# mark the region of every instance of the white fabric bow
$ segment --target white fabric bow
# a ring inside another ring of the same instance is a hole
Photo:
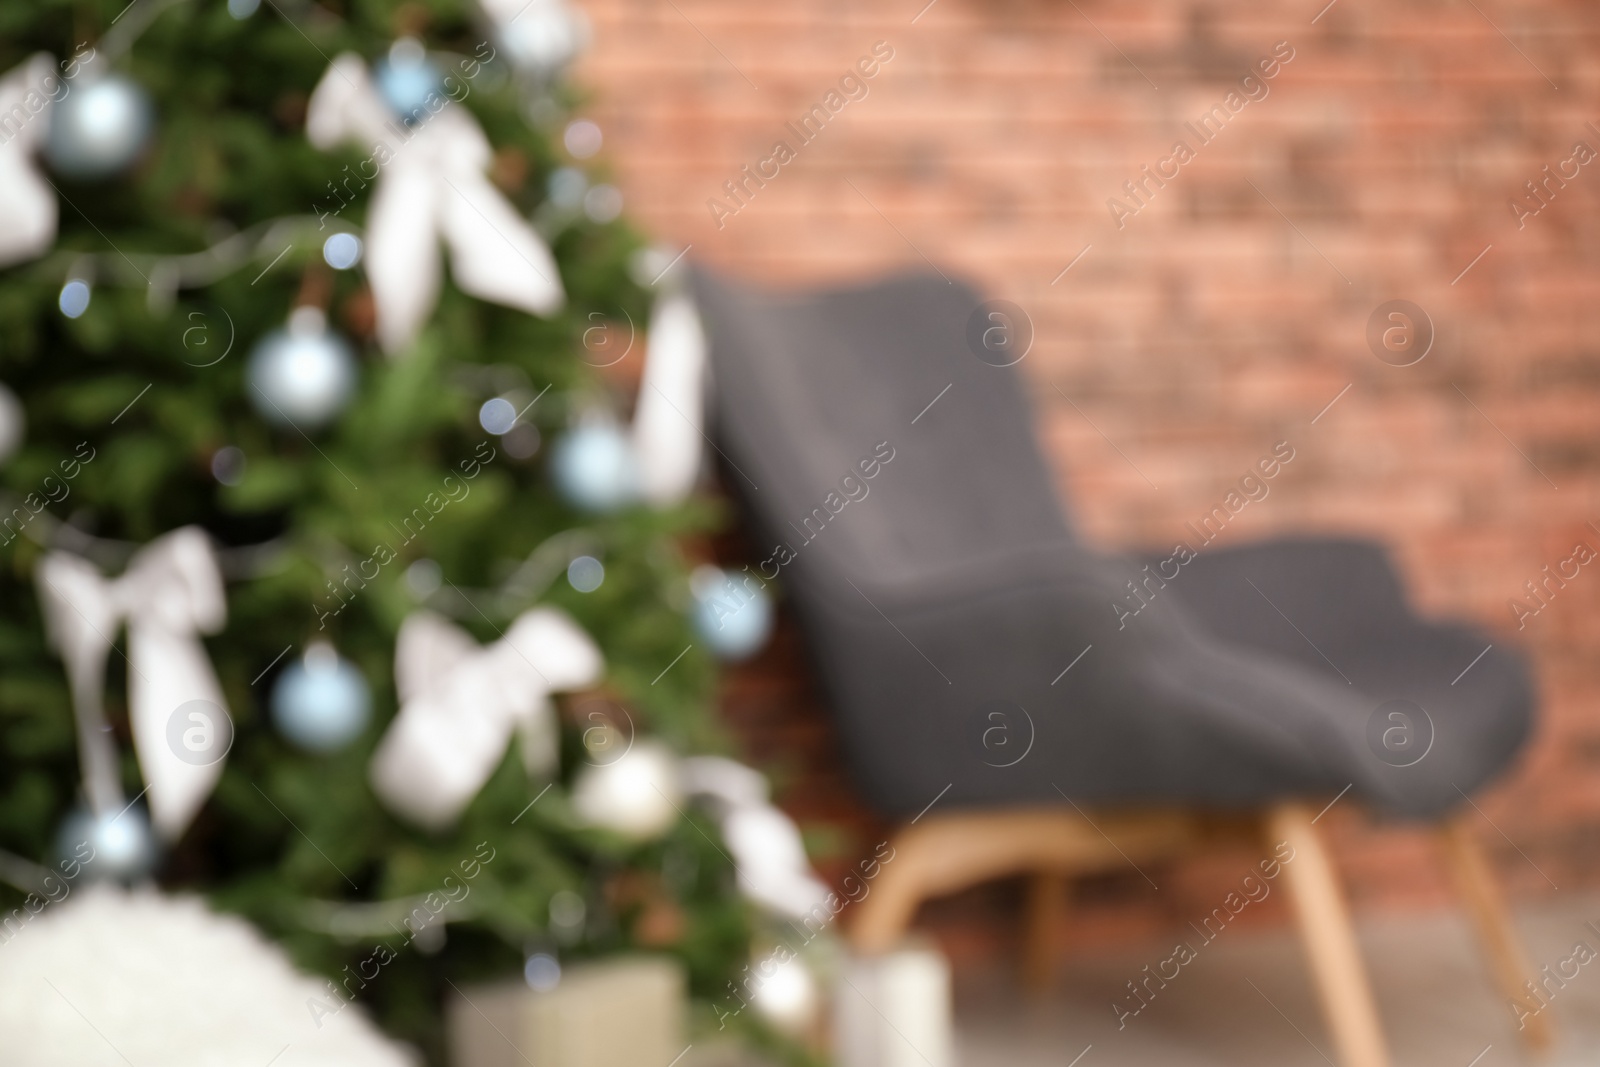
[[[396,642],[396,681],[402,707],[380,743],[370,766],[370,780],[379,797],[396,813],[432,830],[452,825],[499,765],[514,731],[521,729],[529,773],[548,773],[555,766],[557,739],[549,693],[592,686],[602,676],[603,660],[595,642],[567,615],[554,609],[538,607],[519,616],[500,641],[480,647],[469,634],[436,614],[420,610],[405,618]]]
[[[688,799],[700,805],[716,820],[735,867],[737,884],[745,897],[770,912],[792,919],[812,918],[829,897],[829,888],[817,879],[809,863],[799,829],[790,817],[769,802],[767,782],[759,772],[728,758],[712,756],[679,757],[658,740],[642,740],[608,763],[587,766],[577,777],[572,790],[572,809],[582,822],[636,839],[655,838],[669,829],[681,814],[680,800]]]
[[[809,862],[798,827],[789,816],[769,802],[767,782],[759,772],[724,757],[688,757],[679,764],[683,792],[711,808],[735,863],[738,885],[747,898],[777,914],[794,919],[810,918],[829,895],[829,888],[818,880]]]
[[[183,527],[160,537],[136,552],[119,579],[108,580],[88,561],[65,552],[50,552],[39,565],[36,574],[48,637],[65,661],[78,714],[91,802],[100,814],[122,797],[103,725],[103,686],[106,661],[122,619],[128,621],[129,707],[136,752],[146,782],[152,822],[165,839],[174,840],[182,834],[221,776],[222,758],[199,764],[180,758],[169,742],[169,719],[183,704],[202,699],[227,712],[221,688],[198,633],[218,633],[227,619],[223,581],[207,534],[197,527]]]
[[[55,70],[55,62],[49,54],[38,52],[0,79],[0,267],[36,258],[52,246],[57,231],[58,207],[55,194],[39,171],[33,158],[48,131],[50,97],[41,89],[45,81]]]
[[[368,212],[366,270],[375,300],[378,338],[388,354],[399,354],[414,338],[436,305],[441,280],[436,243],[441,236],[450,247],[452,278],[463,291],[483,299],[545,316],[561,308],[565,298],[553,256],[541,238],[485,177],[492,150],[479,124],[461,104],[441,95],[442,107],[413,127],[405,127],[379,96],[363,60],[352,52],[338,55],[313,92],[308,106],[307,135],[312,144],[325,151],[351,139],[373,150],[370,159],[357,168],[376,167],[376,186]]]

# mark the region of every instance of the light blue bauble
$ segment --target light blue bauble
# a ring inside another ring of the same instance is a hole
[[[335,233],[327,238],[323,246],[323,256],[326,263],[337,270],[346,270],[356,265],[360,260],[363,253],[363,245],[360,238],[350,233]]]
[[[634,501],[638,494],[638,471],[631,443],[621,429],[610,421],[596,421],[582,424],[569,431],[556,442],[551,454],[551,471],[556,487],[563,497],[575,506],[587,511],[604,513],[619,510]]]
[[[420,43],[410,38],[402,38],[391,47],[389,54],[374,65],[374,78],[377,89],[385,101],[408,125],[417,123],[430,114],[427,103],[430,96],[444,101],[442,74],[428,58]]]
[[[588,21],[580,10],[552,0],[541,0],[527,5],[514,19],[498,28],[499,43],[507,50],[514,65],[547,78],[552,77],[575,58],[587,44],[590,33]]]
[[[564,166],[553,171],[547,180],[547,191],[550,201],[565,210],[575,211],[581,208],[589,188],[588,178],[579,168]]]
[[[578,591],[584,593],[593,592],[603,584],[605,573],[604,565],[597,559],[588,555],[581,555],[570,561],[566,573],[570,584]]]
[[[761,649],[769,639],[774,623],[773,601],[758,579],[739,572],[729,572],[707,565],[695,569],[690,582],[693,599],[691,622],[697,634],[718,658],[729,661],[746,659]]]
[[[93,290],[86,280],[74,278],[67,281],[63,286],[58,297],[58,306],[62,313],[69,318],[75,319],[81,317],[89,307]]]
[[[303,430],[322,426],[344,409],[353,394],[358,373],[351,348],[339,337],[327,329],[322,311],[304,306],[292,313],[287,330],[271,332],[256,345],[248,364],[249,397],[263,418],[273,423],[295,426]]]
[[[159,856],[159,848],[146,816],[137,804],[99,815],[86,808],[75,809],[63,822],[54,845],[58,870],[68,873],[72,867],[62,868],[60,863],[81,863],[80,877],[91,880],[132,882],[141,879],[153,869]]]
[[[486,432],[499,436],[508,433],[515,425],[518,414],[516,406],[504,397],[495,397],[481,404],[479,411],[479,424]]]
[[[546,992],[554,988],[559,984],[561,976],[561,966],[555,956],[545,952],[540,952],[529,956],[525,962],[524,975],[527,986],[537,992]]]
[[[357,669],[325,643],[313,643],[302,659],[289,665],[276,680],[271,698],[273,720],[279,731],[296,746],[312,752],[326,754],[342,749],[362,733],[370,718],[370,691],[365,679]]]
[[[145,148],[154,127],[154,110],[147,93],[136,82],[117,74],[109,74],[89,84],[77,86],[51,107],[44,153],[54,171],[74,179],[93,179],[109,176],[129,166]]]

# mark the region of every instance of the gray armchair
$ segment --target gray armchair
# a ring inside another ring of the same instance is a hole
[[[761,573],[781,575],[831,703],[855,781],[873,806],[908,823],[873,895],[859,908],[853,936],[863,950],[887,948],[910,922],[920,899],[1002,874],[1033,874],[1034,976],[1048,974],[1050,929],[1064,876],[1196,846],[1214,827],[1244,824],[1291,842],[1301,862],[1286,865],[1327,1014],[1347,1067],[1386,1063],[1381,1031],[1313,811],[1347,792],[1385,816],[1438,819],[1507,768],[1529,733],[1533,691],[1521,658],[1469,629],[1416,617],[1382,548],[1352,539],[1294,538],[1228,549],[1206,547],[1198,537],[1145,558],[1105,556],[1080,542],[1035,440],[1019,367],[985,363],[968,341],[981,299],[968,288],[925,273],[802,295],[757,292],[697,271],[692,290],[707,333],[714,394],[709,429],[761,542],[774,548]],[[1515,999],[1527,974],[1487,867],[1463,824],[1446,820],[1444,838],[1490,943],[1502,987]]]

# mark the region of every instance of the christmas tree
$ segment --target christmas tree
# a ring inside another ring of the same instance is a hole
[[[573,781],[625,750],[717,751],[709,709],[716,668],[691,634],[685,545],[717,521],[711,503],[646,508],[628,488],[614,416],[625,400],[604,366],[640,355],[657,273],[598,168],[599,130],[573,117],[576,95],[557,75],[583,27],[545,0],[525,17],[447,0],[397,4],[376,0],[43,0],[0,10],[0,260],[0,670],[0,874],[51,867],[81,839],[100,846],[87,871],[203,893],[284,944],[298,965],[333,980],[324,1011],[355,998],[388,1030],[444,1062],[441,1005],[451,986],[635,947],[676,953],[700,998],[721,997],[751,947],[752,924],[714,821],[682,802],[652,834],[594,827]],[[396,670],[419,692],[483,648],[503,651],[432,703],[434,718],[398,740]],[[482,754],[479,698],[510,700],[483,781],[439,783]],[[215,669],[216,699],[159,707],[177,678],[206,676],[197,654]],[[559,729],[541,710],[544,689],[586,689],[562,702]],[[579,669],[591,637],[605,671]],[[0,908],[18,907],[23,890],[0,885]],[[157,784],[150,761],[168,760],[172,787]],[[226,580],[222,601],[207,592],[212,573]]]

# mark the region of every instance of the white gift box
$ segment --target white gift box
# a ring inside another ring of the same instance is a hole
[[[677,962],[659,957],[627,957],[566,968],[556,987],[537,993],[521,981],[467,988],[451,1000],[447,1011],[452,1064],[456,1067],[589,1067],[666,1067],[685,1049],[684,1018],[686,1007],[686,977]]]
[[[951,975],[948,961],[936,947],[912,944],[882,956],[851,959],[845,963],[835,993],[833,1031],[836,1067],[951,1067],[953,1056],[951,1012]]]

